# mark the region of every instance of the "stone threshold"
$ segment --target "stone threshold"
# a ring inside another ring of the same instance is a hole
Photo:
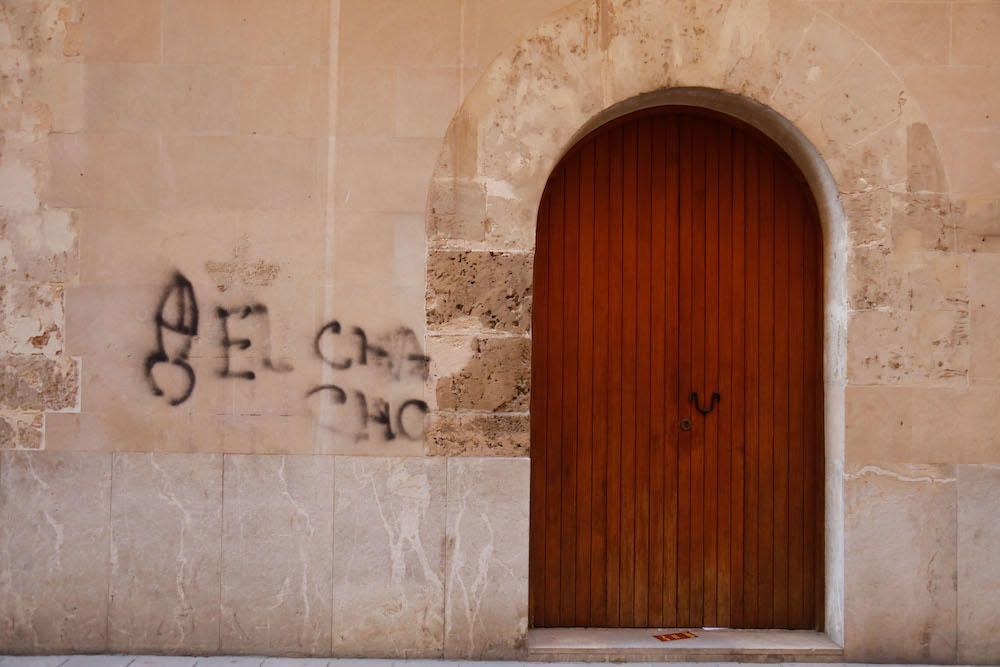
[[[527,653],[530,660],[554,661],[611,662],[634,661],[674,662],[838,662],[843,660],[843,649],[821,632],[791,630],[676,629],[557,628],[529,629],[527,639]],[[698,637],[665,642],[658,641],[653,635],[683,631],[692,630]]]

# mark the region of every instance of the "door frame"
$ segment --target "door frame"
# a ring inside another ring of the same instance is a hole
[[[714,89],[691,87],[665,89],[643,94],[610,106],[589,119],[566,141],[560,154],[551,157],[553,166],[582,139],[598,128],[625,115],[651,107],[677,105],[699,107],[729,115],[755,128],[769,138],[791,158],[805,178],[818,209],[823,239],[823,317],[824,481],[824,629],[827,635],[841,644],[844,633],[844,528],[845,514],[844,481],[846,357],[848,310],[847,287],[847,223],[837,186],[829,167],[816,148],[798,127],[772,109],[748,98]],[[534,205],[536,225],[540,194]]]

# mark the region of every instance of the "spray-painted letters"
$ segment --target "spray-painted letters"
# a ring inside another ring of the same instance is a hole
[[[340,321],[332,320],[321,327],[312,340],[315,354],[333,380],[308,389],[304,395],[307,400],[315,400],[321,409],[321,425],[356,442],[369,441],[418,440],[422,438],[424,417],[429,408],[423,400],[405,395],[407,388],[420,387],[428,377],[430,360],[424,353],[418,337],[411,329],[402,327],[372,339],[361,326],[342,327]],[[146,357],[144,371],[153,395],[165,397],[171,406],[179,406],[190,398],[195,388],[196,374],[190,362],[191,348],[198,335],[199,312],[193,284],[180,273],[176,273],[164,292],[155,315],[156,349]],[[294,369],[289,362],[272,358],[270,315],[266,304],[254,302],[234,308],[217,306],[215,310],[221,332],[219,363],[216,374],[221,380],[254,381],[261,379],[260,370],[286,374]]]

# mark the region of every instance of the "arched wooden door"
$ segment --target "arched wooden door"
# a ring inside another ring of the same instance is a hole
[[[814,201],[797,168],[773,142],[749,126],[723,115],[687,107],[664,107],[635,113],[602,126],[577,144],[551,173],[538,214],[532,330],[530,616],[532,626],[814,628],[821,624],[823,528],[822,239]]]

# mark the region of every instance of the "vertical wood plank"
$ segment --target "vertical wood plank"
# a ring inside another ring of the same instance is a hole
[[[747,229],[745,171],[745,135],[741,132],[734,132],[732,147],[732,225],[733,319],[732,334],[733,382],[731,409],[732,413],[732,471],[731,512],[732,524],[730,569],[732,578],[731,627],[744,627],[744,542],[746,429],[745,423],[746,405],[746,390],[745,377],[747,360],[746,351],[746,237]]]
[[[651,172],[652,164],[652,124],[650,119],[644,119],[637,125],[636,204],[636,373],[635,412],[636,416],[635,465],[636,476],[634,625],[647,628],[649,621],[650,511],[650,471],[651,325],[652,200]]]
[[[546,421],[542,414],[546,408],[546,380],[545,353],[540,347],[549,338],[546,326],[547,306],[550,291],[547,279],[550,231],[548,222],[549,190],[548,186],[540,202],[536,238],[536,251],[533,271],[532,326],[532,356],[531,360],[532,388],[530,407],[532,416],[530,426],[531,448],[531,472],[530,476],[531,490],[529,542],[529,625],[545,625],[547,621],[545,614],[544,588],[546,487],[545,462],[546,448],[545,427]]]
[[[608,625],[618,627],[622,624],[621,609],[621,585],[622,507],[623,480],[622,465],[623,433],[622,429],[623,395],[623,322],[624,227],[622,221],[624,206],[624,133],[619,127],[611,132],[610,217],[609,310],[609,338],[607,347],[609,356],[608,453],[609,499],[607,513],[608,529],[607,592]]]
[[[670,259],[666,252],[666,234],[668,222],[666,211],[666,118],[657,116],[652,123],[650,142],[650,182],[649,186],[650,208],[649,281],[650,287],[649,426],[649,471],[650,479],[648,524],[650,531],[648,597],[648,626],[657,627],[664,625],[664,597],[665,589],[664,554],[665,506],[664,479],[667,465],[665,435],[665,385],[667,381],[666,338],[667,333],[666,306],[666,275]]]
[[[760,244],[759,191],[760,187],[759,148],[757,141],[748,137],[745,146],[745,248],[746,266],[745,317],[744,328],[746,337],[745,388],[745,465],[743,617],[744,627],[759,627],[759,571],[758,562],[759,512],[759,404],[760,367],[759,363],[760,295]]]
[[[563,320],[561,288],[559,298],[548,299],[547,325],[550,337],[546,346],[547,409],[546,414],[546,519],[545,578],[546,624],[557,624],[561,623],[561,581],[562,455],[562,358]],[[565,177],[562,169],[552,175],[549,202],[550,250],[548,258],[548,285],[555,287],[563,285],[563,265],[561,248],[564,225]]]
[[[594,246],[594,144],[590,141],[580,151],[579,265],[578,344],[578,380],[577,473],[577,503],[576,594],[574,624],[591,625],[591,579],[590,575],[591,559],[592,495],[591,491],[593,440],[593,398]]]
[[[728,126],[719,129],[718,150],[718,240],[719,248],[718,263],[719,307],[718,330],[718,388],[723,399],[718,408],[718,430],[716,450],[717,507],[716,598],[713,618],[708,621],[718,627],[730,627],[732,623],[731,611],[732,599],[731,549],[732,545],[731,493],[732,489],[733,406],[737,404],[733,399],[733,379],[734,365],[732,344],[734,315],[733,302],[733,282],[732,157],[732,131]]]
[[[789,239],[789,200],[794,192],[786,160],[775,155],[774,168],[774,245],[774,265],[773,366],[773,489],[773,588],[772,599],[773,611],[772,622],[776,628],[790,628],[788,577],[789,569],[788,493],[789,403],[789,298],[790,284],[788,243]]]
[[[577,507],[576,484],[578,457],[578,359],[579,259],[580,166],[579,155],[575,154],[567,161],[565,179],[565,226],[563,232],[564,275],[563,292],[563,313],[565,332],[562,348],[563,391],[562,424],[562,471],[561,576],[561,622],[571,624],[575,616],[576,559]]]
[[[623,347],[622,452],[622,490],[621,601],[620,610],[623,626],[630,627],[635,625],[634,603],[635,599],[636,511],[637,502],[636,433],[636,420],[637,336],[638,332],[637,301],[638,278],[637,263],[637,158],[638,128],[634,122],[624,127],[623,176],[624,191],[623,208],[624,276],[622,333]]]
[[[665,235],[665,259],[663,263],[665,271],[666,322],[665,385],[665,413],[664,526],[664,609],[663,627],[678,626],[679,567],[679,520],[678,516],[680,456],[680,438],[683,433],[679,430],[681,391],[680,387],[681,341],[680,313],[681,303],[681,229],[680,176],[681,156],[680,137],[681,123],[675,114],[668,117],[665,133],[665,180],[662,188],[666,195],[665,210],[667,227]]]
[[[805,273],[812,269],[805,264],[804,242],[805,226],[811,223],[805,214],[801,189],[804,185],[796,184],[789,194],[789,288],[789,389],[789,435],[788,485],[789,497],[788,531],[789,565],[788,573],[790,626],[797,628],[806,628],[809,618],[804,601],[804,531],[808,529],[803,509],[804,479],[803,471],[804,427],[804,368],[803,359],[806,346],[810,344],[804,337],[805,289]]]
[[[721,128],[706,124],[705,141],[705,271],[705,373],[702,388],[701,400],[707,406],[711,404],[712,396],[719,388],[720,341],[719,332],[720,301],[719,178],[719,136]],[[719,501],[718,466],[718,442],[721,407],[704,417],[704,490],[703,503],[704,547],[701,553],[704,598],[702,624],[717,628],[718,580]]]
[[[594,500],[593,511],[591,553],[591,622],[596,625],[607,623],[607,544],[608,470],[608,406],[609,394],[608,371],[609,312],[608,297],[610,259],[609,254],[610,159],[608,134],[604,132],[595,141],[596,148],[594,185],[595,189],[594,298],[594,381],[593,484],[591,492]]]
[[[695,337],[692,333],[695,313],[694,291],[691,287],[694,270],[695,250],[693,240],[693,159],[693,121],[683,116],[679,122],[679,264],[680,268],[679,293],[680,310],[679,325],[680,352],[679,359],[679,393],[677,407],[680,418],[695,420],[687,395],[694,381]],[[692,533],[694,522],[692,508],[693,471],[692,454],[695,439],[693,430],[679,431],[679,443],[677,529],[677,624],[686,625],[693,619],[692,584],[694,567]]]
[[[694,351],[694,375],[687,393],[698,391],[701,397],[705,396],[708,351],[707,330],[707,307],[706,178],[706,123],[699,117],[693,121],[693,143],[691,168],[693,175],[691,194],[693,240],[692,285],[694,309],[691,329]],[[704,565],[708,531],[711,527],[706,524],[705,504],[706,492],[705,475],[706,419],[696,411],[693,405],[689,407],[694,423],[691,453],[691,477],[692,483],[691,500],[688,510],[692,514],[691,536],[691,624],[699,626],[704,624]]]
[[[774,294],[775,290],[774,271],[774,205],[773,156],[770,146],[761,147],[759,155],[760,183],[759,201],[760,273],[760,307],[758,327],[759,345],[759,412],[758,423],[759,445],[759,512],[758,563],[759,569],[758,610],[761,627],[772,627],[774,574],[773,551],[774,463],[773,459],[774,445]]]

